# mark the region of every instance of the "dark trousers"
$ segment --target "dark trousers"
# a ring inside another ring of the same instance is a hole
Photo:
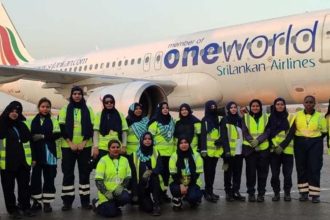
[[[39,202],[48,203],[53,202],[55,198],[55,194],[56,190],[55,187],[54,182],[57,172],[57,167],[56,165],[52,165],[40,164],[37,163],[32,169],[31,184],[31,198]],[[44,182],[42,186],[42,174],[43,176]]]
[[[154,204],[158,204],[159,206],[160,198],[160,191],[161,191],[160,187],[160,183],[158,175],[151,175],[151,176],[148,182],[145,182],[140,180],[140,182],[138,185],[138,191],[139,205],[142,210],[146,212],[150,212],[153,210],[153,206]]]
[[[281,165],[282,167],[282,171],[284,178],[284,191],[286,194],[290,193],[292,186],[292,181],[293,161],[294,163],[293,155],[286,154],[282,153],[283,154],[278,155],[274,153],[271,153],[270,160],[270,165],[272,174],[271,181],[271,185],[275,194],[279,193],[281,188],[280,187],[280,177]]]
[[[248,195],[255,194],[255,190],[256,180],[258,180],[258,187],[257,185],[258,194],[263,196],[265,194],[266,190],[266,186],[267,178],[269,170],[269,159],[270,153],[267,149],[263,151],[255,152],[255,151],[251,153],[247,156],[245,157],[246,161],[246,179],[247,191]]]
[[[124,206],[126,204],[130,202],[130,196],[129,194],[125,189],[120,196],[111,201],[105,202],[99,205],[98,206],[96,209],[98,214],[104,217],[114,217],[120,215],[121,211],[119,208],[120,206]]]
[[[323,142],[322,138],[313,138],[295,137],[294,148],[296,162],[296,166],[298,181],[298,188],[300,193],[308,193],[312,196],[319,196],[320,192],[320,175],[321,169],[323,165]]]
[[[22,166],[21,168],[15,171],[5,170],[1,170],[1,180],[3,191],[6,208],[8,213],[12,213],[18,210],[18,207],[16,203],[15,190],[15,180],[16,180],[18,187],[18,202],[22,210],[25,210],[30,208],[30,194],[29,190],[30,174],[30,169],[27,168]]]
[[[78,162],[79,178],[79,191],[81,203],[82,205],[86,205],[90,203],[90,179],[89,181],[90,173],[90,167],[88,162],[90,158],[91,152],[91,147],[85,147],[82,151],[78,152],[74,152],[69,148],[62,148],[62,170],[63,174],[62,193],[62,199],[64,204],[68,205],[72,205],[75,197],[74,178],[75,178],[74,173],[76,161]]]
[[[185,200],[186,200],[192,205],[198,204],[201,200],[202,196],[202,192],[199,186],[195,184],[188,187],[188,191],[186,195],[184,195]],[[170,190],[173,197],[173,200],[174,206],[181,206],[181,198],[184,196],[181,194],[180,185],[173,182],[170,185]]]
[[[239,192],[240,188],[241,180],[242,169],[243,161],[243,156],[241,155],[235,155],[235,156],[227,158],[224,158],[224,163],[228,164],[228,168],[227,171],[224,172],[224,183],[225,191],[228,195],[229,194],[236,192]]]
[[[217,163],[219,158],[217,157],[208,157],[208,156],[204,158],[204,172],[205,188],[205,192],[211,194],[213,193],[213,188],[216,171]]]
[[[161,160],[162,162],[163,168],[160,174],[161,174],[165,186],[168,187],[169,183],[170,172],[169,171],[169,161],[170,157],[168,156],[161,156]]]

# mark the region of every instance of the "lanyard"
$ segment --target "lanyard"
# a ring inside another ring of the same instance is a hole
[[[310,119],[308,121],[306,116],[305,114],[305,119],[307,127],[308,129],[309,127],[310,121],[311,121],[314,115],[315,114],[311,115]]]
[[[119,159],[114,159],[112,160],[114,166],[116,169],[116,176],[118,176],[119,172]],[[115,160],[117,161],[115,162],[114,160]]]
[[[18,142],[21,143],[20,136],[18,131],[16,127],[13,127],[13,129],[17,135],[18,139]]]

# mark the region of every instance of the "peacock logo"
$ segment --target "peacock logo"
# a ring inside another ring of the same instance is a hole
[[[6,65],[10,65],[14,66],[19,64],[23,62],[28,62],[28,61],[22,54],[17,44],[17,41],[15,36],[13,32],[8,28],[6,28],[0,25],[0,58],[1,64]]]

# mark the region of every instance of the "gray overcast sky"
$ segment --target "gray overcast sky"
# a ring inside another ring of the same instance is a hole
[[[114,47],[118,47],[159,40],[166,38],[208,29],[278,17],[323,9],[330,9],[330,0],[229,0],[120,0],[44,0],[31,0],[27,1],[17,0],[0,0],[5,6],[30,53],[36,58],[42,58],[87,52],[97,48],[104,49]]]

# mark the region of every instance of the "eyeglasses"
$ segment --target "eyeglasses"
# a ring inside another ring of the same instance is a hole
[[[112,100],[108,100],[110,101],[105,101],[104,104],[114,104],[114,101]]]

